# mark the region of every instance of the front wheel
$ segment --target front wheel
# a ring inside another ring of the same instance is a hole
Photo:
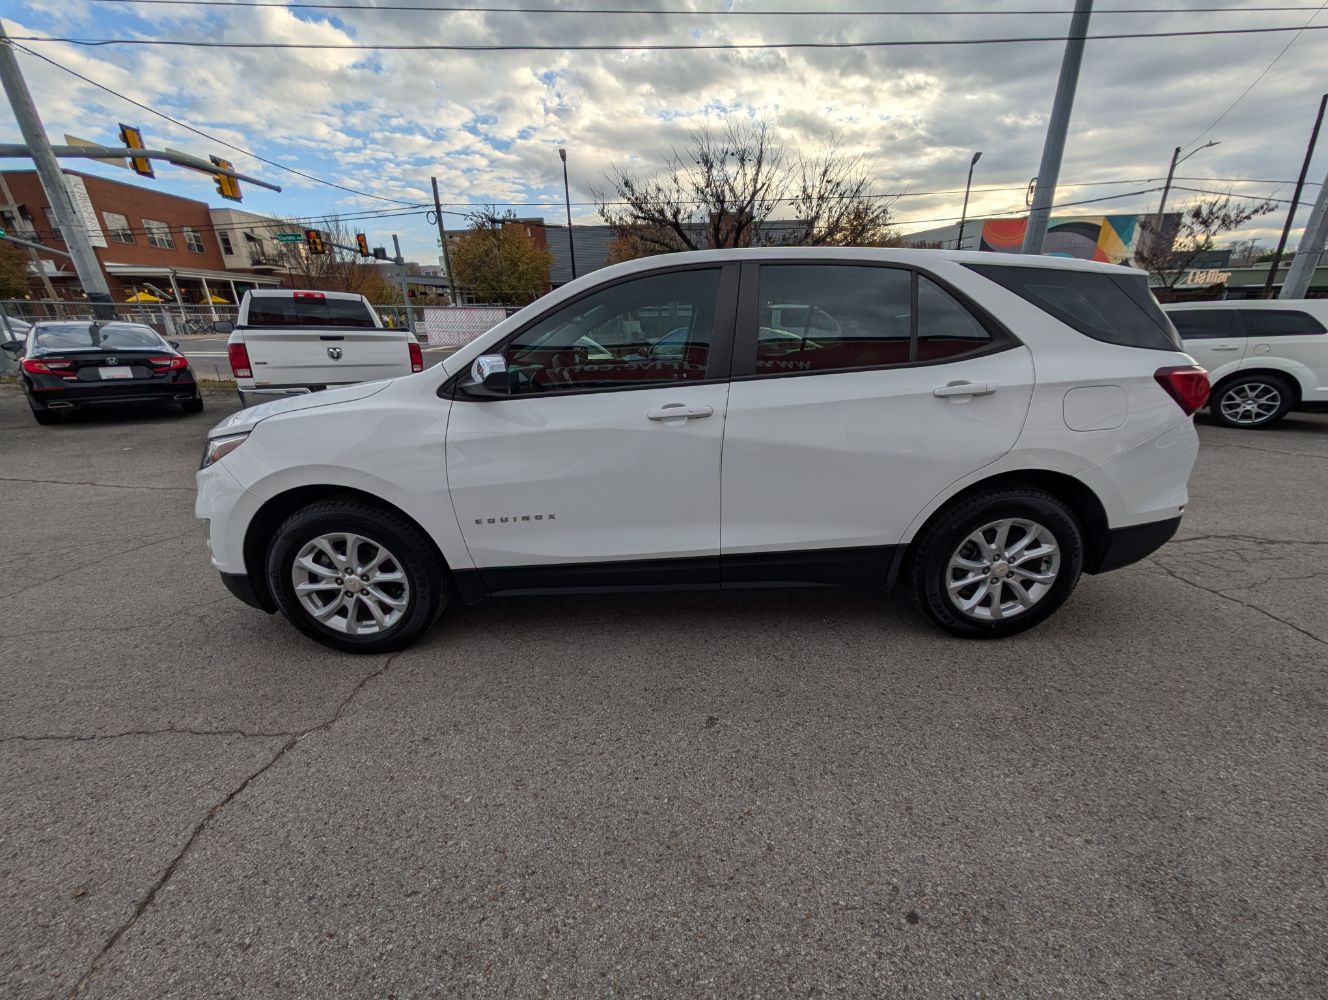
[[[1013,487],[979,493],[954,503],[916,539],[910,559],[910,588],[915,603],[932,622],[952,634],[968,638],[1000,638],[1026,630],[1046,619],[1070,596],[1081,574],[1083,563],[1083,534],[1072,512],[1057,497],[1031,487]]]
[[[352,498],[319,501],[289,516],[270,544],[267,559],[268,585],[284,616],[303,633],[334,649],[356,653],[377,653],[403,648],[436,622],[448,600],[444,571],[430,543],[418,528],[396,513]]]
[[[1217,422],[1225,426],[1244,429],[1258,429],[1271,426],[1281,420],[1290,410],[1293,400],[1291,387],[1284,379],[1269,375],[1251,375],[1236,377],[1222,384],[1213,394],[1210,404],[1210,413]]]

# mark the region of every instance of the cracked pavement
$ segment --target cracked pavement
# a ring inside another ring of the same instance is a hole
[[[1303,997],[1321,995],[1328,973],[1327,606],[1318,595],[1328,576],[1328,417],[1300,415],[1262,434],[1200,425],[1204,445],[1180,536],[1143,564],[1083,582],[1068,606],[1038,631],[998,644],[969,644],[930,632],[908,609],[874,596],[826,590],[514,600],[454,611],[423,643],[391,657],[349,658],[323,650],[223,592],[192,516],[192,477],[206,429],[234,405],[218,393],[201,417],[130,413],[38,428],[13,390],[0,386],[0,488],[12,562],[0,639],[0,996],[25,998],[755,996]]]

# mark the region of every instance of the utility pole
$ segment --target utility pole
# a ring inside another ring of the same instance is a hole
[[[453,306],[458,305],[454,278],[450,261],[447,235],[440,201],[438,183],[436,177],[431,178],[436,220],[448,283],[449,297]]]
[[[50,144],[2,22],[0,22],[0,80],[9,99],[15,119],[29,151],[55,218],[70,252],[75,270],[89,301],[95,303],[111,303],[110,291],[90,241],[83,221],[76,213],[64,182],[64,176]],[[94,312],[109,312],[94,307]]]
[[[1183,156],[1180,155],[1184,147],[1175,147],[1171,160],[1159,203],[1159,207],[1153,222],[1152,231],[1148,236],[1149,240],[1162,240],[1164,212],[1176,169],[1179,164],[1201,151],[1219,145],[1220,141],[1210,141]]]
[[[1036,188],[1021,249],[1022,254],[1041,254],[1057,184],[1092,7],[1092,0],[1076,0],[1038,174]]]
[[[1315,122],[1311,132],[1306,152],[1279,242],[1269,266],[1269,270],[1262,293],[1263,299],[1272,298],[1272,292],[1278,270],[1299,204],[1305,181],[1315,149],[1318,136],[1328,102],[1328,94],[1323,94],[1321,100]]]
[[[415,328],[409,302],[405,262],[400,250],[399,237],[394,233],[392,237],[394,246],[395,262],[398,267],[398,272],[403,303],[408,329],[414,334]]]
[[[1297,299],[1306,297],[1310,285],[1328,239],[1328,178],[1326,178],[1310,215],[1286,278],[1278,297],[1282,299]]]

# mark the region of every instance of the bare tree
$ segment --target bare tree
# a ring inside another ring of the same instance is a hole
[[[862,158],[846,154],[834,139],[820,155],[787,155],[767,122],[743,123],[731,121],[718,131],[705,126],[692,134],[686,151],[673,150],[659,173],[643,176],[616,166],[607,178],[611,191],[595,191],[601,217],[619,230],[621,260],[650,253],[747,246],[762,242],[784,245],[880,245],[897,237],[890,222],[893,197],[874,192]],[[773,218],[782,205],[789,221]]]
[[[1171,292],[1201,255],[1214,249],[1218,237],[1236,229],[1255,218],[1274,211],[1272,202],[1234,202],[1230,194],[1196,200],[1183,210],[1173,228],[1164,222],[1160,228],[1152,217],[1141,220],[1136,263],[1149,271],[1166,291]]]

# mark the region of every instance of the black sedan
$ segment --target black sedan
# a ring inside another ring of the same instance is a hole
[[[35,419],[41,424],[60,423],[61,413],[84,408],[176,402],[186,414],[202,412],[203,402],[187,359],[149,326],[124,322],[82,321],[44,321],[33,324],[24,340],[5,342],[2,348],[20,357],[21,380]]]

